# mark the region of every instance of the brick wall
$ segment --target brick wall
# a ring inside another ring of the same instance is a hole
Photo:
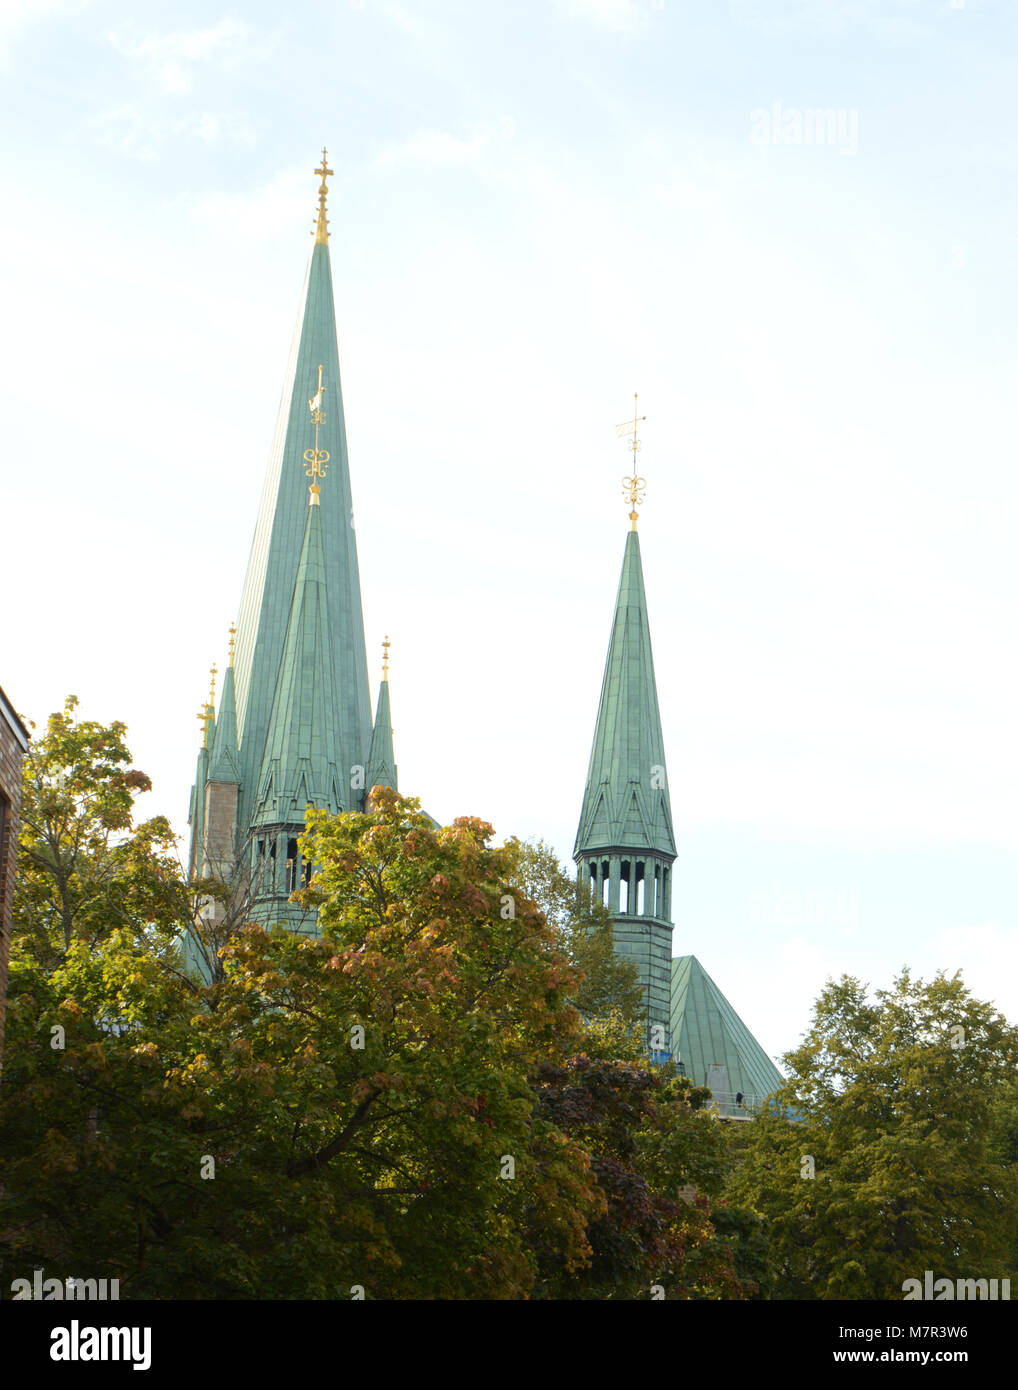
[[[28,734],[0,688],[0,1072],[2,1072],[4,1025],[6,1009],[12,899],[13,895],[18,825],[21,797],[23,755],[27,748]]]

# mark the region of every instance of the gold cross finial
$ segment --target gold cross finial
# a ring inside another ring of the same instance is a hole
[[[383,680],[388,681],[388,651],[390,644],[390,639],[386,636],[383,642]]]
[[[233,668],[234,662],[235,648],[236,626],[232,621],[229,630],[229,642],[228,665]]]
[[[638,514],[635,509],[637,505],[643,505],[646,487],[646,480],[636,474],[636,455],[643,447],[638,438],[638,424],[647,418],[638,416],[638,395],[634,392],[634,414],[633,419],[616,426],[617,437],[632,434],[632,441],[629,447],[634,455],[633,471],[632,475],[623,479],[624,499],[629,502],[633,509],[630,513],[631,529],[636,531]]]
[[[217,671],[217,667],[214,662],[210,670],[210,691],[208,703],[209,707],[214,710],[215,700],[215,686]]]
[[[328,238],[326,211],[327,186],[326,179],[335,172],[327,165],[327,151],[323,146],[321,165],[313,172],[321,177],[321,183],[319,189],[319,208],[315,231],[315,244],[327,244]]]

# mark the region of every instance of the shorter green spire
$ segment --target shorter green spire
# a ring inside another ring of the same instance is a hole
[[[574,858],[586,853],[631,847],[674,859],[676,852],[641,561],[639,535],[633,528],[627,537],[579,826],[574,851]]]
[[[209,780],[228,783],[240,784],[239,755],[237,736],[234,671],[232,658],[226,670],[220,702],[219,715],[216,723],[209,768]]]
[[[388,654],[389,640],[386,636],[383,646],[383,674],[380,685],[367,769],[366,786],[368,793],[375,786],[387,786],[398,791],[397,770],[395,763],[391,722],[388,671]]]
[[[303,825],[308,804],[336,811],[350,808],[343,804],[340,774],[332,758],[339,743],[334,669],[330,659],[332,643],[322,538],[321,506],[314,486],[307,510],[304,538],[287,624],[282,658],[275,689],[255,806],[257,824]]]

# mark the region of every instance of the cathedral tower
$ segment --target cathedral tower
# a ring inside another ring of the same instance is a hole
[[[633,434],[634,475],[624,482],[631,511],[586,784],[574,852],[580,889],[603,901],[611,913],[617,953],[635,961],[645,996],[649,1043],[654,1053],[669,1053],[671,969],[671,874],[676,852],[635,507],[642,499],[644,480],[635,476],[638,419],[618,430]]]
[[[191,801],[191,874],[232,879],[241,871],[250,881],[250,918],[310,929],[304,911],[288,901],[309,872],[296,850],[308,805],[335,812],[365,809],[370,761],[377,780],[395,785],[386,678],[378,702],[384,730],[372,729],[360,587],[334,307],[326,209],[328,165],[323,149],[314,238],[235,630],[231,628],[230,655],[217,716],[212,695],[202,714],[203,739]]]

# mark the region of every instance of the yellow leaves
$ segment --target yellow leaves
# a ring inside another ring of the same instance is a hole
[[[41,1147],[43,1170],[50,1173],[77,1171],[79,1165],[75,1148],[65,1136],[55,1129],[49,1129]]]

